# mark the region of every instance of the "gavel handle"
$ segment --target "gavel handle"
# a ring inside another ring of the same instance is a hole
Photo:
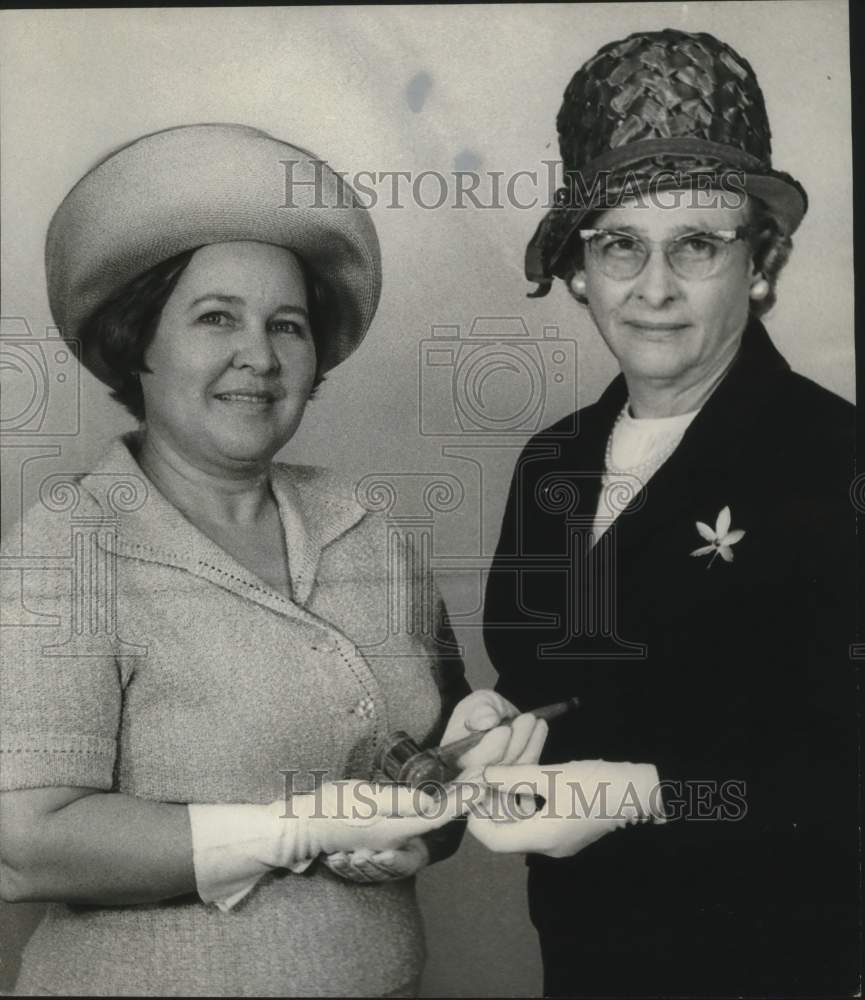
[[[439,758],[450,763],[455,761],[465,753],[477,745],[487,734],[488,730],[471,734],[459,740],[437,749],[436,753]],[[531,710],[531,714],[540,719],[551,721],[577,709],[580,703],[578,698],[573,697],[565,701],[554,703]],[[509,725],[514,719],[505,719],[500,724]]]

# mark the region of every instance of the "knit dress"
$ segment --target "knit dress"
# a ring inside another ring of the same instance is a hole
[[[4,554],[22,558],[20,573],[7,560],[3,577],[4,656],[0,689],[0,781],[4,790],[54,786],[89,787],[167,803],[266,803],[283,796],[288,771],[296,791],[312,790],[312,770],[330,779],[372,776],[375,752],[390,731],[402,728],[422,745],[437,741],[450,708],[467,690],[461,661],[450,645],[440,602],[421,575],[404,577],[396,599],[389,584],[397,566],[418,566],[409,540],[383,514],[371,514],[358,501],[353,487],[322,469],[274,464],[271,479],[286,538],[294,599],[271,589],[195,528],[145,477],[125,441],[117,440],[94,472],[70,482],[44,482],[39,501],[9,535]],[[402,989],[421,972],[425,946],[413,879],[361,885],[343,881],[318,863],[301,875],[273,872],[229,914],[190,895],[152,904],[119,906],[53,904],[26,947],[17,988],[21,993],[268,996],[333,995],[377,996]],[[421,619],[415,606],[393,615],[394,600],[424,602],[439,630],[409,627]]]

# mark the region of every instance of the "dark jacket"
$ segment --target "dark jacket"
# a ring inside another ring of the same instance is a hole
[[[635,497],[591,556],[584,541],[597,505],[606,441],[627,394],[620,375],[594,404],[578,412],[573,436],[564,434],[572,418],[533,437],[518,462],[487,590],[484,637],[504,694],[524,709],[577,694],[580,711],[552,729],[543,761],[594,759],[655,763],[665,787],[665,802],[685,818],[610,834],[569,860],[531,858],[531,904],[540,933],[561,936],[577,909],[608,914],[598,925],[631,906],[646,907],[687,935],[691,915],[715,906],[735,914],[788,913],[801,903],[824,915],[855,902],[857,834],[856,673],[848,651],[855,638],[855,513],[848,494],[854,474],[854,410],[850,404],[790,370],[759,322],[751,322],[732,368],[685,433],[679,447]],[[725,505],[732,513],[732,529],[745,529],[730,563],[689,554],[706,543],[695,529],[698,520],[712,526]]]

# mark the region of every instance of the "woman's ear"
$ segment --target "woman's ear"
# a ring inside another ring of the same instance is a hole
[[[569,290],[574,298],[583,304],[587,303],[586,292],[586,280],[584,271],[578,270],[569,278],[567,282]]]

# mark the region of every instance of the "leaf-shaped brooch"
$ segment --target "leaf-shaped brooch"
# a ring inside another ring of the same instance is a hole
[[[703,522],[697,520],[696,525],[698,533],[708,544],[691,551],[690,556],[702,556],[712,554],[706,569],[709,569],[719,554],[725,562],[732,562],[734,557],[732,546],[741,540],[745,536],[745,531],[741,529],[731,529],[731,511],[729,506],[724,506],[718,515],[714,530]]]

